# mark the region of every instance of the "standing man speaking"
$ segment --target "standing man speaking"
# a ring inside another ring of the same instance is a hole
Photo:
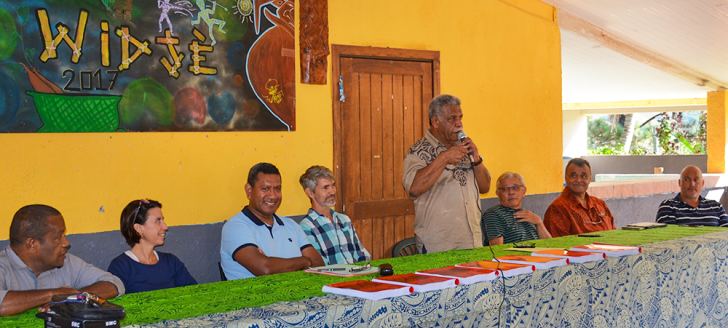
[[[437,252],[459,249],[470,249],[482,246],[482,233],[480,227],[479,195],[489,192],[491,178],[476,145],[470,138],[464,137],[460,139],[458,133],[463,130],[461,100],[451,95],[440,95],[430,101],[428,113],[430,127],[425,136],[411,146],[404,160],[403,171],[403,185],[410,197],[415,200],[415,217],[414,230],[416,237],[417,248],[420,253]]]

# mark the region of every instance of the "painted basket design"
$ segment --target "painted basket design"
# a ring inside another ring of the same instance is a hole
[[[39,114],[44,124],[38,132],[115,132],[119,126],[119,118],[117,106],[122,96],[92,95],[70,95],[43,93],[27,91],[26,93],[33,98]]]

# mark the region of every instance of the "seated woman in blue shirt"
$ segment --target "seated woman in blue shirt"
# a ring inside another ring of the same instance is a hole
[[[126,241],[132,248],[114,259],[110,265],[108,271],[122,280],[126,288],[126,293],[132,293],[177,287],[197,284],[196,280],[191,276],[183,263],[175,255],[155,251],[154,248],[164,244],[168,228],[164,221],[160,203],[153,200],[144,199],[131,201],[122,211],[120,223],[120,230]]]

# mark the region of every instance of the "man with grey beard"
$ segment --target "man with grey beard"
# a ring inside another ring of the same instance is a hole
[[[336,203],[336,191],[335,179],[331,170],[322,166],[311,166],[300,178],[300,182],[311,202],[311,208],[306,216],[300,224],[309,241],[320,254],[327,265],[334,264],[347,264],[366,261],[370,261],[370,255],[359,240],[349,217],[331,209]]]

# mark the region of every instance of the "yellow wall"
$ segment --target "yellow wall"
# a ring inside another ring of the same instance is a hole
[[[59,209],[65,216],[69,234],[117,230],[120,211],[130,199],[146,197],[162,201],[167,224],[181,225],[217,222],[228,218],[247,204],[243,186],[249,168],[257,162],[268,161],[277,165],[283,174],[284,201],[279,213],[289,215],[305,213],[309,203],[296,180],[310,164],[333,165],[331,85],[317,86],[297,84],[297,132],[285,132],[14,134],[0,134],[3,171],[0,175],[5,196],[0,209],[0,239],[5,239],[12,216],[19,207],[33,203],[49,204]],[[465,131],[474,139],[494,177],[507,170],[524,173],[531,194],[561,191],[561,88],[560,37],[553,7],[534,0],[488,1],[381,0],[363,1],[329,0],[330,44],[336,44],[438,50],[441,56],[441,92],[458,95],[463,101]]]
[[[728,132],[728,125],[726,112],[728,112],[728,102],[727,91],[713,91],[708,93],[707,102],[708,121],[707,127],[708,173],[726,173],[726,143]]]

